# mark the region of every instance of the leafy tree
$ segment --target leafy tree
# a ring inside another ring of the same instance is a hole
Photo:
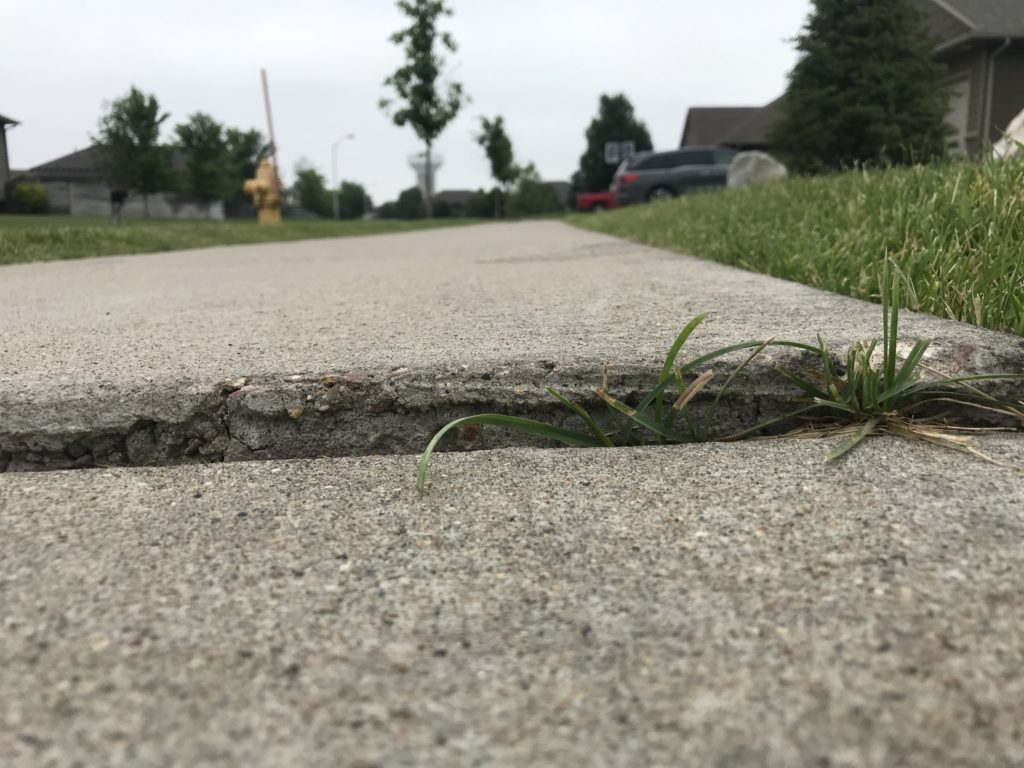
[[[418,185],[402,191],[397,200],[383,204],[378,210],[377,214],[380,218],[391,219],[418,219],[423,217],[424,213],[423,197]]]
[[[915,8],[905,0],[814,0],[811,14],[796,43],[800,56],[790,76],[788,88],[782,102],[780,119],[773,128],[773,142],[799,170],[818,171],[877,161],[907,164],[944,156],[949,131],[945,123],[949,92],[940,85],[941,68],[932,58],[932,45]]]
[[[295,167],[296,178],[289,191],[289,195],[292,201],[301,208],[322,217],[332,217],[332,197],[327,187],[325,178],[307,160],[300,160]]]
[[[184,182],[184,191],[196,200],[207,202],[225,197],[228,192],[230,168],[227,145],[223,126],[207,113],[197,112],[188,118],[187,122],[174,126],[179,148],[185,157],[186,167]]]
[[[252,129],[245,131],[229,127],[225,132],[225,137],[228,167],[228,189],[226,193],[227,198],[239,200],[247,199],[242,190],[243,181],[254,177],[259,163],[268,150],[268,146],[264,137],[258,130]]]
[[[396,204],[396,216],[400,219],[416,219],[423,218],[425,210],[424,199],[421,191],[417,185],[401,192]]]
[[[605,162],[605,143],[612,141],[633,141],[637,151],[651,150],[653,145],[646,125],[635,117],[633,106],[624,94],[613,95],[601,95],[598,113],[586,131],[587,151],[581,156],[578,174],[573,177],[580,191],[593,192],[607,190],[614,174],[615,165]]]
[[[517,179],[518,170],[515,165],[511,141],[504,129],[504,125],[502,116],[496,116],[493,121],[485,117],[480,117],[481,131],[476,137],[478,144],[483,147],[491,165],[491,174],[499,186],[499,191],[495,198],[495,216],[500,215],[502,193]]]
[[[170,115],[161,112],[155,96],[145,94],[133,85],[127,94],[109,104],[108,111],[99,120],[99,134],[96,140],[103,150],[104,163],[108,181],[115,190],[137,190],[143,194],[145,213],[148,217],[148,195],[160,191],[171,179],[170,160],[170,149],[159,144],[160,128]]]
[[[452,10],[445,5],[444,0],[398,0],[397,7],[412,21],[409,26],[394,33],[389,40],[395,44],[403,47],[407,62],[384,81],[384,85],[393,88],[401,105],[393,111],[391,99],[381,99],[380,106],[398,126],[411,125],[426,148],[427,175],[426,184],[426,213],[429,218],[432,214],[433,180],[431,170],[431,154],[433,142],[455,117],[468,99],[460,83],[447,83],[442,92],[438,91],[437,82],[445,59],[436,51],[439,37],[441,48],[453,53],[458,49],[450,32],[438,32],[437,26],[440,16],[452,16]]]
[[[509,197],[508,205],[510,214],[517,216],[529,216],[562,211],[563,206],[555,192],[550,185],[542,181],[533,163],[520,170],[516,183]]]
[[[372,201],[361,184],[345,181],[340,184],[338,195],[338,202],[339,218],[344,219],[352,219],[361,218],[364,214],[372,209]]]

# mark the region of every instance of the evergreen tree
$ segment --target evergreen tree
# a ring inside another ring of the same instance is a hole
[[[598,114],[590,124],[586,132],[587,148],[580,160],[579,174],[573,174],[574,190],[579,191],[594,192],[607,190],[617,167],[605,161],[605,143],[612,141],[633,141],[637,151],[651,150],[653,146],[647,127],[635,117],[633,106],[624,94],[612,96],[601,95]]]
[[[933,60],[932,44],[915,9],[905,0],[813,0],[812,12],[796,43],[800,56],[790,76],[788,89],[782,101],[782,115],[773,129],[772,142],[799,171],[824,171],[867,162],[916,163],[944,156],[949,128],[945,125],[949,92],[939,84],[943,69]]]

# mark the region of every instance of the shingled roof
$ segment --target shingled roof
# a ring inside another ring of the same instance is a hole
[[[28,175],[39,181],[65,181],[98,182],[104,179],[102,147],[98,145],[93,145],[39,165],[28,170]],[[171,152],[171,169],[177,171],[183,171],[186,167],[186,161],[182,152],[176,148]]]
[[[31,168],[28,172],[32,177],[40,181],[100,181],[103,176],[101,147],[94,145]]]
[[[952,11],[970,26],[970,36],[976,38],[989,38],[1024,37],[1024,2],[1020,0],[930,0],[947,12]]]
[[[709,146],[714,145],[729,146],[741,149],[752,149],[768,147],[768,133],[778,117],[780,98],[762,107],[694,107],[689,110],[680,144],[682,146]]]
[[[705,146],[718,144],[721,137],[732,131],[741,124],[752,118],[762,108],[758,107],[691,107],[688,111],[681,140],[681,146]]]

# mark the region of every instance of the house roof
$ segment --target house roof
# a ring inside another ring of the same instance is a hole
[[[753,117],[762,108],[758,107],[691,107],[688,111],[680,144],[682,146],[705,145],[714,145],[720,143],[719,139]]]
[[[769,133],[779,114],[780,97],[767,105],[760,107],[693,107],[688,112],[680,146],[731,146],[739,148],[751,148],[767,146]]]
[[[720,145],[740,147],[767,146],[769,142],[769,134],[780,114],[780,107],[782,96],[764,106],[756,109],[744,120],[725,133],[716,143]]]
[[[51,180],[56,181],[99,180],[102,176],[102,159],[100,146],[94,145],[28,169],[28,173],[33,177],[41,181]]]
[[[936,21],[935,12],[943,15],[948,24],[955,20],[963,37],[978,39],[1005,38],[1024,38],[1024,3],[1019,0],[924,0],[933,7],[925,10],[925,19],[942,40],[954,39],[948,26]]]
[[[1024,3],[1019,0],[931,0],[943,10],[959,16],[971,27],[971,37],[986,38],[1024,37]]]
[[[90,182],[101,181],[104,176],[102,150],[101,145],[93,145],[28,169],[28,174],[40,181],[77,181]],[[171,166],[173,170],[180,171],[186,168],[185,156],[179,150],[174,149],[171,156]]]
[[[18,121],[0,114],[0,126],[9,125],[19,125]]]
[[[476,194],[471,190],[444,190],[434,194],[433,199],[436,202],[444,202],[450,205],[454,205],[458,206],[465,205],[469,198]]]

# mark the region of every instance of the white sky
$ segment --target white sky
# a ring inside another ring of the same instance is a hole
[[[391,0],[179,0],[157,3],[150,0],[0,0],[4,60],[0,65],[0,113],[23,123],[7,132],[11,166],[22,170],[88,145],[105,102],[124,94],[132,84],[155,96],[170,115],[164,138],[170,140],[172,125],[201,110],[228,125],[266,131],[259,76],[261,66],[268,70],[281,167],[287,183],[296,160],[307,157],[331,181],[331,142],[349,132],[357,137],[339,146],[339,177],[364,182],[375,202],[382,203],[416,182],[405,156],[421,149],[411,128],[397,128],[378,108],[385,78],[403,61],[400,51],[386,38],[405,23]],[[448,61],[448,71],[465,86],[473,101],[435,143],[445,161],[437,176],[437,190],[490,186],[487,160],[473,138],[480,115],[503,115],[519,162],[534,161],[546,180],[568,180],[585,148],[584,130],[596,113],[600,93],[625,92],[652,133],[656,149],[677,146],[688,106],[763,105],[781,93],[795,58],[792,42],[810,8],[807,0],[449,0],[456,14],[445,22],[461,47]]]

